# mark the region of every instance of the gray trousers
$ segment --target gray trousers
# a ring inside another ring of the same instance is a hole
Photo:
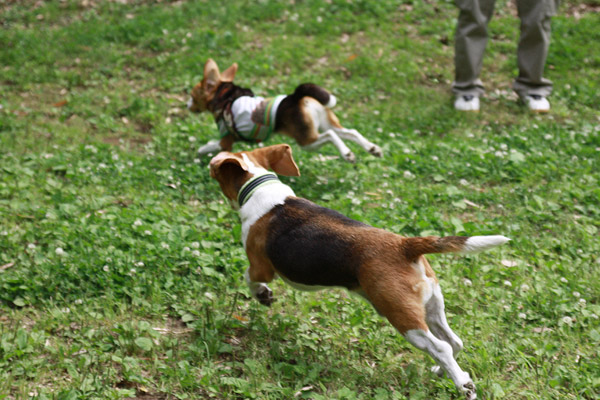
[[[514,81],[513,88],[521,97],[531,94],[537,94],[548,97],[552,90],[552,82],[542,77],[549,47],[551,30],[550,25],[551,16],[555,15],[560,0],[516,0],[518,14],[521,22],[520,27],[520,36],[517,52],[519,75]],[[455,36],[455,80],[452,86],[452,91],[458,95],[481,95],[484,91],[482,82],[479,78],[488,35],[487,26],[492,17],[495,0],[454,0],[460,11]]]

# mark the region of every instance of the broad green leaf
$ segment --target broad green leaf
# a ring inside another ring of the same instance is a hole
[[[142,349],[146,351],[150,351],[153,347],[153,343],[151,339],[144,337],[137,337],[139,338],[135,339],[135,344]]]

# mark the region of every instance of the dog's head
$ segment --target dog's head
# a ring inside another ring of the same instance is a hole
[[[203,79],[192,89],[191,96],[187,104],[188,108],[190,111],[199,113],[207,110],[208,103],[212,100],[219,85],[224,82],[232,82],[238,69],[237,63],[234,63],[222,73],[220,73],[219,68],[215,61],[209,58],[205,65]]]
[[[211,177],[217,180],[223,192],[235,209],[239,207],[237,200],[239,191],[246,182],[256,176],[264,174],[271,170],[280,175],[291,176],[300,176],[299,170],[292,156],[292,150],[290,146],[286,144],[280,144],[257,149],[245,152],[233,153],[224,151],[213,157],[210,163],[210,171]]]

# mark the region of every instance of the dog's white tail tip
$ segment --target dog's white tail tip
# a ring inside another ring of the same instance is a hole
[[[325,107],[332,108],[337,104],[337,98],[332,94],[330,94],[330,97],[328,102]]]
[[[484,251],[498,246],[507,243],[510,239],[502,235],[492,235],[488,236],[475,236],[469,237],[466,241],[463,246],[462,252],[469,253]]]

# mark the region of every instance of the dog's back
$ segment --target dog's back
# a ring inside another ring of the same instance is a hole
[[[292,104],[296,104],[304,97],[311,97],[316,100],[324,106],[329,108],[334,107],[337,101],[335,97],[325,89],[315,84],[311,83],[303,83],[298,86],[292,94],[287,96],[286,100],[294,103]]]

